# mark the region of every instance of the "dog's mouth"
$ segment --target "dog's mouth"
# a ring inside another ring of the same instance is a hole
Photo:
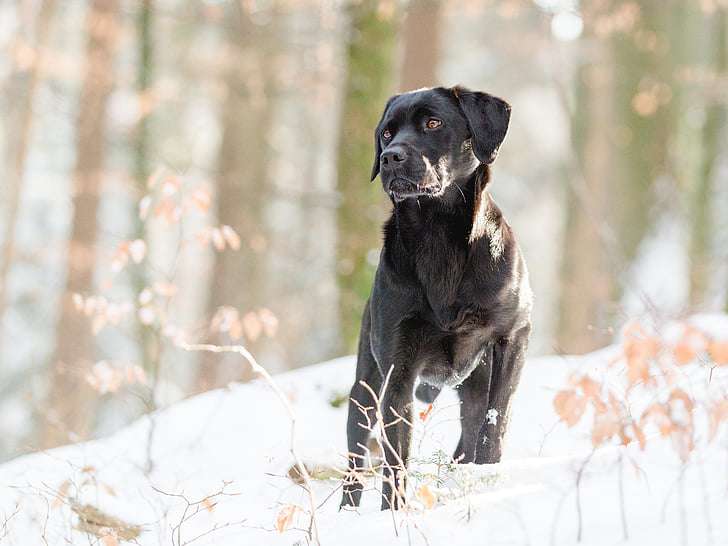
[[[414,182],[408,179],[398,177],[392,180],[389,185],[388,193],[396,202],[400,202],[408,198],[414,198],[422,196],[435,196],[443,190],[441,184],[422,184]]]

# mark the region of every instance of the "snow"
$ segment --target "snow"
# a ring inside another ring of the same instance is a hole
[[[457,396],[448,390],[439,397],[428,420],[415,424],[411,470],[414,489],[425,484],[438,494],[438,503],[429,509],[415,497],[408,511],[380,512],[377,491],[365,491],[359,511],[339,511],[340,481],[335,478],[314,480],[321,545],[447,544],[468,545],[497,544],[576,545],[580,510],[582,544],[728,544],[728,486],[728,450],[722,437],[697,451],[687,466],[682,464],[668,441],[650,437],[646,448],[610,446],[593,451],[587,422],[569,429],[558,421],[551,400],[575,369],[601,374],[620,373],[606,366],[618,351],[612,347],[581,357],[543,357],[528,360],[513,407],[510,433],[503,462],[497,465],[450,465],[443,454],[451,454],[459,436]],[[199,546],[224,544],[277,545],[307,544],[305,512],[297,510],[288,529],[279,533],[275,523],[283,508],[292,504],[308,509],[307,494],[286,475],[292,463],[290,421],[278,398],[264,382],[258,381],[201,394],[147,417],[111,437],[25,456],[0,466],[0,543],[9,545],[116,544],[79,531],[77,517],[70,505],[90,504],[119,519],[143,527],[137,543],[144,546],[194,544]],[[275,381],[289,397],[297,416],[296,451],[313,467],[344,466],[346,406],[334,407],[330,401],[348,392],[354,373],[354,357],[345,357],[276,376]],[[727,336],[728,318],[704,316],[693,321],[715,335]],[[194,502],[220,491],[224,483],[226,495],[216,496],[172,533],[182,518],[187,499]],[[707,370],[696,365],[689,373],[691,386],[708,384]],[[724,389],[728,382],[726,368],[715,368],[709,387]],[[150,451],[153,468],[148,472],[148,437],[153,423],[153,443]],[[623,539],[622,506],[629,539]],[[489,423],[503,417],[489,412]]]

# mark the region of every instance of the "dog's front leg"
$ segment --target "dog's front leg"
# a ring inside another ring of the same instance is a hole
[[[510,417],[511,401],[519,382],[522,368],[524,364],[530,331],[530,324],[515,332],[507,339],[501,340],[495,344],[493,359],[493,367],[489,399],[490,413],[481,431],[476,453],[476,463],[480,464],[501,462],[503,438],[507,430]]]
[[[384,435],[382,439],[385,457],[383,472],[382,495],[381,509],[399,509],[405,501],[407,461],[410,449],[414,381],[415,375],[409,367],[400,365],[392,368],[389,379],[380,397]]]
[[[382,376],[371,350],[370,333],[371,323],[369,301],[364,311],[360,335],[355,381],[350,393],[347,426],[348,462],[348,471],[344,479],[341,507],[348,506],[358,507],[364,487],[363,474],[367,467],[368,452],[367,443],[376,424],[376,399],[371,395],[379,393],[382,383]]]
[[[491,343],[485,350],[483,354],[479,356],[480,362],[465,381],[457,388],[459,397],[461,401],[460,409],[461,421],[461,437],[453,455],[454,461],[465,464],[476,462],[476,455],[483,442],[487,423],[487,414],[489,407],[491,379],[493,359],[493,347]]]

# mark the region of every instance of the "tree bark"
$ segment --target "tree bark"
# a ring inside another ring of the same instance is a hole
[[[216,211],[219,224],[231,226],[240,236],[243,242],[240,252],[225,251],[215,253],[210,291],[209,310],[210,317],[222,306],[232,306],[242,315],[257,305],[263,305],[262,297],[264,278],[262,260],[267,244],[263,215],[267,190],[267,161],[270,151],[270,134],[277,54],[274,37],[274,16],[268,22],[260,25],[254,24],[242,2],[233,2],[226,7],[226,37],[231,53],[226,65],[226,94],[222,112],[223,136],[218,154]],[[220,386],[234,380],[244,380],[250,377],[248,372],[240,369],[238,360],[234,357],[206,354],[201,359],[196,380],[196,390],[201,391]],[[255,352],[255,344],[249,344],[248,349]]]
[[[607,211],[609,205],[608,184],[613,175],[614,152],[608,135],[614,114],[613,101],[615,70],[614,59],[608,46],[594,40],[588,63],[577,72],[576,109],[572,119],[572,145],[575,151],[577,168],[569,174],[574,182],[567,188],[566,223],[562,262],[560,311],[557,338],[559,350],[571,353],[587,352],[603,344],[607,336],[601,329],[606,321],[607,307],[612,292],[613,278],[609,268],[608,220]]]
[[[114,82],[113,62],[119,28],[119,0],[92,0],[86,22],[88,38],[86,49],[86,66],[80,98],[77,125],[76,159],[73,177],[74,186],[72,224],[67,257],[68,271],[57,330],[56,348],[51,368],[46,420],[40,439],[43,448],[47,448],[88,437],[93,423],[93,402],[95,394],[85,380],[94,356],[94,339],[87,321],[75,308],[72,297],[75,293],[90,294],[94,287],[95,245],[97,233],[97,214],[103,179],[106,129],[106,107]]]
[[[43,65],[49,37],[49,31],[56,5],[55,0],[43,0],[37,16],[35,48],[35,57],[28,68],[19,67],[11,78],[8,95],[12,102],[7,108],[10,119],[6,120],[7,163],[8,169],[4,178],[5,224],[5,235],[0,253],[0,332],[8,303],[8,278],[13,259],[16,226],[19,212],[19,206],[27,155],[30,146],[33,118],[33,104],[42,74]],[[25,37],[19,32],[14,49],[27,46]]]
[[[408,5],[407,12],[403,27],[403,37],[404,47],[399,88],[402,92],[425,87],[436,86],[438,61],[440,54],[440,31],[441,23],[440,19],[441,5],[441,0],[411,0]]]
[[[700,159],[695,186],[691,192],[690,215],[690,306],[692,310],[701,310],[706,304],[706,292],[711,281],[710,275],[713,268],[712,249],[714,224],[712,210],[712,197],[714,193],[715,167],[721,152],[721,137],[726,125],[726,108],[720,97],[708,95],[706,99],[705,122],[701,132]],[[725,10],[721,9],[716,13],[710,15],[707,21],[711,37],[710,57],[712,66],[717,74],[725,74],[728,69],[728,48],[726,23],[727,19]]]
[[[599,2],[585,3],[585,46],[600,50],[607,63],[590,57],[577,82],[577,96],[581,96],[572,124],[574,144],[585,181],[583,197],[571,189],[567,192],[568,206],[564,253],[558,342],[561,351],[582,353],[595,349],[610,341],[619,312],[626,275],[659,211],[655,204],[655,186],[660,179],[674,182],[675,168],[669,153],[676,132],[677,120],[675,103],[679,88],[674,75],[682,33],[678,9],[668,10],[648,0],[633,3],[639,8],[634,27],[615,31],[605,36],[594,32],[598,21],[609,14],[598,10],[615,6]],[[585,80],[584,74],[602,72],[605,82]]]
[[[138,36],[138,65],[136,91],[141,96],[151,91],[153,79],[153,24],[154,0],[143,0],[139,3],[136,23]],[[134,175],[137,187],[142,195],[146,190],[147,180],[151,174],[150,157],[152,142],[150,138],[149,112],[142,112],[134,133]],[[159,334],[153,326],[144,324],[138,320],[136,326],[139,343],[139,353],[142,367],[150,374],[156,386],[161,357],[161,342]],[[144,269],[138,267],[133,269],[132,280],[137,298],[150,282]],[[145,222],[137,217],[134,238],[143,240],[147,238]],[[151,411],[156,407],[153,392],[148,404]]]
[[[616,34],[612,40],[616,65],[619,69],[619,76],[616,81],[615,96],[617,102],[616,129],[624,141],[618,152],[613,188],[615,199],[612,209],[612,223],[619,241],[622,265],[626,268],[637,255],[640,245],[653,224],[659,209],[655,206],[655,184],[661,177],[674,178],[674,165],[669,154],[671,142],[675,139],[679,88],[674,76],[684,31],[680,18],[680,6],[671,5],[671,9],[650,0],[636,2],[640,9],[640,16],[636,27],[629,32]],[[654,45],[642,42],[642,36],[654,36]]]

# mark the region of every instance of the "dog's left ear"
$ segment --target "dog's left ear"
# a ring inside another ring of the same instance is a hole
[[[500,98],[481,92],[475,92],[459,86],[452,87],[452,92],[457,99],[461,109],[467,119],[470,128],[473,152],[480,162],[484,164],[491,164],[496,158],[499,148],[505,137],[509,124],[511,109],[510,105]]]

